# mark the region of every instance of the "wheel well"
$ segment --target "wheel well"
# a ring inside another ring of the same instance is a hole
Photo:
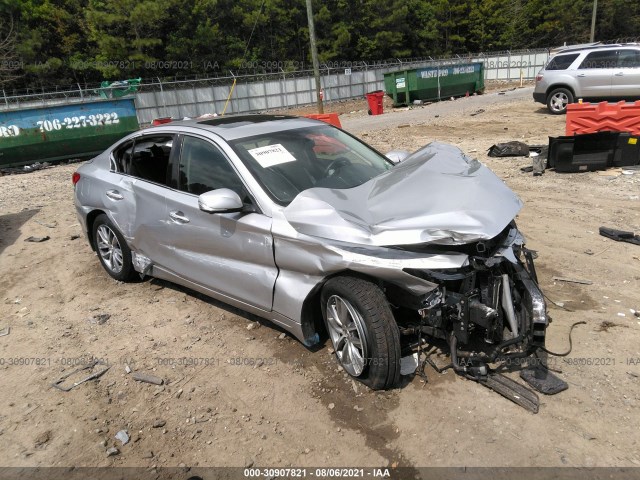
[[[382,280],[351,270],[344,270],[325,277],[322,281],[317,284],[307,296],[303,304],[301,318],[301,326],[307,346],[313,345],[319,342],[321,338],[326,338],[327,334],[322,315],[320,299],[323,286],[329,280],[336,277],[345,276],[356,277],[370,282],[383,288],[384,283]]]
[[[95,245],[93,235],[93,224],[96,218],[100,215],[106,213],[101,210],[92,210],[87,216],[86,223],[87,233],[89,241],[91,247],[95,252]]]
[[[562,88],[569,90],[574,97],[575,97],[575,93],[573,89],[569,86],[564,84],[559,84],[561,85],[554,85],[548,88],[546,92],[546,96],[548,97],[550,93],[557,89]]]

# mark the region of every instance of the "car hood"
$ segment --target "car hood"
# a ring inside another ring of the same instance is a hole
[[[493,238],[505,228],[522,208],[522,201],[493,172],[476,160],[468,158],[457,147],[433,141],[388,171],[357,187],[346,189],[312,188],[301,192],[283,211],[285,218],[298,233],[344,242],[380,246],[405,245],[428,243],[455,245]]]

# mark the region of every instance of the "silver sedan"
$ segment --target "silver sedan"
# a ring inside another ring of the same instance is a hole
[[[79,168],[73,177],[77,213],[89,242],[108,274],[121,282],[147,275],[171,281],[263,317],[287,330],[307,346],[317,345],[328,333],[338,362],[350,375],[375,389],[392,388],[400,379],[401,357],[433,341],[451,348],[453,369],[466,376],[484,375],[487,365],[512,355],[528,355],[543,347],[547,320],[545,302],[536,282],[533,258],[513,220],[523,204],[490,170],[450,145],[432,143],[405,158],[397,153],[392,161],[344,131],[321,122],[297,117],[256,115],[175,122],[134,133]],[[475,360],[462,363],[461,356]]]

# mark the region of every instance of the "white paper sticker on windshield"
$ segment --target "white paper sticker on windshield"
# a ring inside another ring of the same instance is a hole
[[[263,168],[268,168],[280,164],[295,161],[295,157],[284,147],[280,144],[275,144],[267,146],[248,150],[250,154],[254,157]]]

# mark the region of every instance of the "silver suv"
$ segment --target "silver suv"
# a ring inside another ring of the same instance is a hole
[[[563,48],[551,56],[545,67],[537,75],[533,97],[536,102],[546,104],[550,112],[554,114],[566,113],[567,105],[577,99],[592,100],[633,100],[640,99],[640,44],[628,44],[575,46]]]

